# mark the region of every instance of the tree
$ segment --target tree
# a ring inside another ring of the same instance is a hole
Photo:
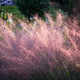
[[[15,3],[18,7],[21,12],[29,18],[32,16],[35,16],[33,15],[38,14],[41,18],[44,14],[44,11],[47,12],[50,4],[49,5],[49,0],[16,0]]]

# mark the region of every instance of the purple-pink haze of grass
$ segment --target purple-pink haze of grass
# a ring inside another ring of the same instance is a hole
[[[62,22],[59,21],[57,22],[53,22],[48,16],[49,22],[49,24],[46,24],[44,21],[36,19],[37,21],[37,25],[29,24],[19,20],[20,23],[22,27],[22,29],[18,30],[19,31],[15,33],[12,28],[11,28],[4,24],[0,30],[0,75],[1,75],[6,77],[5,78],[7,79],[8,75],[12,75],[11,76],[15,75],[17,77],[21,77],[19,76],[26,77],[26,76],[28,77],[33,73],[37,72],[35,71],[40,71],[44,73],[44,74],[51,71],[52,72],[54,72],[55,69],[57,69],[57,74],[60,75],[61,73],[60,69],[61,70],[68,71],[68,67],[74,66],[76,68],[80,70],[80,27],[79,27],[74,23],[69,24],[67,23],[63,28],[59,27],[62,25]],[[61,15],[60,17],[57,18],[61,18]],[[2,80],[2,77],[0,76],[1,78]],[[59,22],[59,24],[57,23]]]

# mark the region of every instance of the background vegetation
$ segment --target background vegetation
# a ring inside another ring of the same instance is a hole
[[[37,15],[41,17],[44,15],[44,12],[48,12],[50,4],[49,5],[49,0],[23,0],[25,1],[20,0],[16,0],[16,2],[15,2],[19,9],[22,13],[29,17],[34,16],[35,14],[39,14]]]
[[[60,3],[62,9],[66,11],[68,11],[69,15],[73,14],[71,13],[77,13],[72,9],[76,8],[77,12],[79,10],[80,12],[79,0],[46,0],[48,1],[44,0],[39,0],[41,1],[37,0],[33,1],[35,0],[28,0],[30,1],[26,0],[22,1],[20,0],[16,0],[16,4],[19,8],[22,13],[28,16],[34,15],[34,14],[38,13],[40,17],[41,15],[42,17],[42,13],[43,15],[45,10],[45,13],[47,11],[48,12],[51,5],[50,5],[49,1],[55,2],[53,1]]]

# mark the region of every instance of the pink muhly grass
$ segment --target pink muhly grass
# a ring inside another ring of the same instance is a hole
[[[65,71],[69,71],[68,70],[69,65],[73,65],[74,63],[74,66],[80,68],[79,63],[80,65],[79,59],[80,61],[80,43],[75,42],[78,41],[79,41],[80,37],[79,32],[76,31],[74,27],[74,30],[71,30],[67,27],[65,25],[63,29],[60,28],[61,24],[62,26],[62,20],[60,25],[55,25],[55,23],[58,24],[57,22],[52,22],[52,21],[48,16],[48,19],[50,19],[49,25],[44,22],[40,19],[40,20],[37,18],[36,17],[37,23],[35,26],[33,24],[29,24],[22,22],[24,21],[19,20],[20,23],[22,27],[22,30],[17,30],[19,31],[15,33],[11,28],[7,27],[7,25],[3,25],[5,26],[1,28],[0,36],[2,36],[2,38],[0,40],[0,63],[1,63],[3,67],[0,67],[0,71],[4,71],[2,72],[6,74],[5,75],[12,75],[18,74],[15,76],[20,77],[20,76],[27,77],[25,76],[29,77],[29,76],[37,71],[40,71],[44,73],[44,74],[51,71],[52,72],[54,72],[54,68],[55,70],[56,68],[58,76],[59,75],[61,75],[61,73],[60,69]],[[59,18],[63,19],[62,18],[59,13]],[[9,73],[12,71],[14,73]],[[66,39],[65,37],[66,35]],[[76,37],[78,38],[75,38]]]

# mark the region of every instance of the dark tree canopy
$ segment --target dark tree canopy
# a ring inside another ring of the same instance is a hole
[[[25,15],[29,17],[34,15],[37,14],[41,17],[43,14],[44,16],[44,10],[45,12],[48,11],[49,5],[49,0],[16,0],[16,4],[21,12]]]
[[[35,16],[33,15],[38,14],[38,16],[43,17],[45,11],[46,13],[49,9],[50,4],[49,1],[55,1],[61,4],[61,8],[65,11],[67,11],[69,15],[73,15],[72,14],[77,12],[79,15],[80,11],[80,4],[79,6],[80,0],[15,0],[15,4],[17,5],[19,9],[22,13],[23,14],[27,16],[29,19],[31,16]],[[74,11],[74,8],[76,8],[76,11]]]

